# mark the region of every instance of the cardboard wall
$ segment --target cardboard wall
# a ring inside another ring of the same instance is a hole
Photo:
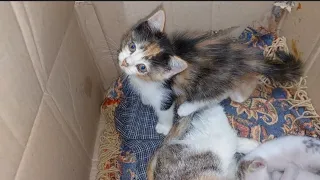
[[[0,2],[0,9],[0,128],[0,180],[74,180],[88,180],[89,176],[97,124],[99,117],[100,104],[102,100],[102,88],[100,76],[88,46],[84,39],[74,11],[74,2]]]

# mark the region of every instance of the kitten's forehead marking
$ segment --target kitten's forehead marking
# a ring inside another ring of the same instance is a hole
[[[160,46],[156,43],[151,43],[151,44],[146,46],[145,49],[144,55],[148,57],[151,56],[151,57],[155,56],[161,52],[161,50]]]

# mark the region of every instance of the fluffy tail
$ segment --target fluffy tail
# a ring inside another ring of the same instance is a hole
[[[303,64],[300,59],[298,59],[293,55],[289,53],[287,53],[283,51],[278,51],[277,50],[276,55],[278,57],[279,61],[272,60],[267,58],[264,62],[263,68],[261,73],[270,79],[276,82],[282,83],[293,82],[299,81],[300,78],[303,74]]]

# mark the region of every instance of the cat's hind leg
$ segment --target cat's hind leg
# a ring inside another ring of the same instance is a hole
[[[237,86],[230,94],[230,96],[231,100],[236,102],[241,103],[247,100],[255,89],[258,83],[258,78],[255,76],[249,76],[251,77],[246,77],[244,78],[242,83]]]

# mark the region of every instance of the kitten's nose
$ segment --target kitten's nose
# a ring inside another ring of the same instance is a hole
[[[125,60],[127,59],[124,59],[121,65],[122,66],[127,67],[128,65],[127,61]]]

